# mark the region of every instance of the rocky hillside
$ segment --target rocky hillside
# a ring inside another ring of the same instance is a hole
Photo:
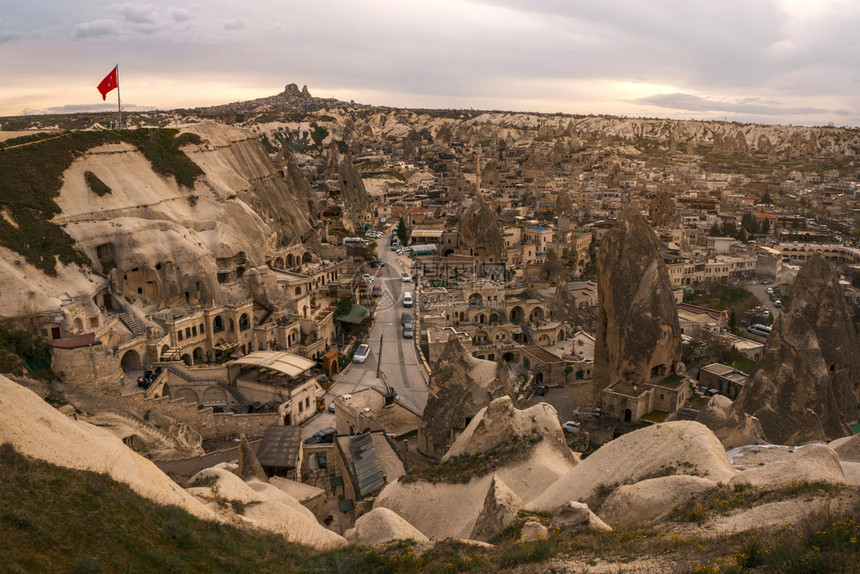
[[[6,302],[0,314],[4,317],[19,317],[59,307],[58,296],[91,296],[109,276],[117,292],[141,299],[144,304],[162,308],[182,299],[199,302],[223,302],[231,296],[220,286],[218,274],[225,271],[241,276],[243,270],[263,265],[267,254],[279,246],[308,239],[312,230],[307,215],[310,195],[306,187],[296,189],[297,173],[286,161],[283,169],[276,168],[257,137],[249,131],[212,122],[181,126],[179,136],[168,130],[138,130],[130,132],[79,132],[65,133],[28,145],[0,150],[0,177],[4,178],[4,192],[13,196],[4,205],[0,222],[0,290]]]

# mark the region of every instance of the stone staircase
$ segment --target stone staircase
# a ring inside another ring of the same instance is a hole
[[[131,331],[135,338],[143,337],[145,334],[145,327],[130,313],[124,309],[117,313],[121,322]]]
[[[166,367],[176,376],[192,384],[198,384],[202,383],[216,385],[227,391],[234,399],[238,403],[233,412],[240,414],[247,414],[254,402],[246,398],[241,392],[235,384],[232,385],[224,381],[215,379],[204,379],[192,376],[181,367],[179,365]]]
[[[219,381],[218,380],[217,385],[224,389],[237,401],[238,405],[233,410],[238,414],[244,414],[249,413],[250,407],[253,403],[243,395],[236,385],[232,385]]]

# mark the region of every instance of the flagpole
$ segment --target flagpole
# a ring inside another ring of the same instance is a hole
[[[119,122],[118,129],[122,129],[121,103],[120,94],[119,79],[118,62],[116,65],[116,81],[117,85],[118,105],[118,118]]]

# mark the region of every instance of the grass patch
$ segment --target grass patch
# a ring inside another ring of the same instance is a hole
[[[0,244],[20,254],[30,263],[50,276],[56,276],[56,259],[63,263],[85,265],[88,260],[76,247],[72,238],[59,226],[49,221],[61,211],[55,201],[63,184],[62,175],[74,161],[89,149],[104,144],[125,141],[135,145],[147,157],[156,173],[167,176],[174,176],[180,185],[191,187],[197,177],[204,172],[179,149],[182,145],[201,141],[195,134],[184,134],[177,137],[176,129],[142,129],[130,131],[85,131],[69,132],[23,147],[0,149],[0,207],[5,208],[14,221],[15,225],[0,217]]]
[[[101,180],[91,171],[88,170],[84,172],[85,180],[90,190],[97,195],[101,197],[112,192],[111,188]]]
[[[501,466],[524,459],[529,454],[529,447],[542,440],[542,436],[538,432],[528,436],[516,438],[492,450],[468,455],[455,456],[435,466],[411,471],[400,480],[406,483],[422,481],[434,483],[446,483],[450,484],[467,483],[473,478],[483,476]]]
[[[660,423],[664,421],[668,415],[666,411],[654,410],[642,416],[642,420],[654,423]]]
[[[0,476],[4,477],[4,486],[0,491],[0,534],[4,542],[0,547],[0,559],[6,572],[232,572],[238,573],[280,572],[303,563],[317,554],[313,550],[287,542],[279,536],[201,520],[176,507],[157,505],[103,474],[62,468],[25,457],[7,444],[0,446]]]
[[[724,515],[741,508],[749,508],[763,504],[802,496],[815,497],[825,496],[839,491],[843,487],[823,482],[806,482],[794,481],[789,484],[773,490],[752,487],[745,484],[738,484],[731,486],[718,486],[705,492],[699,496],[674,509],[669,515],[670,519],[679,522],[701,522],[710,516],[717,514]]]
[[[694,395],[689,399],[693,409],[697,410],[701,410],[706,407],[710,399],[711,398],[698,395]]]

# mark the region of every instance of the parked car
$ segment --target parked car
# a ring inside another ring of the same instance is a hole
[[[413,317],[411,313],[409,312],[403,312],[401,318],[401,323],[412,323],[413,321]]]
[[[406,291],[403,295],[403,306],[409,308],[411,308],[413,304],[413,300],[411,292]]]
[[[414,333],[412,323],[404,323],[403,326],[403,337],[407,339],[410,339],[414,337]]]
[[[381,297],[383,293],[382,292],[382,287],[380,286],[374,286],[372,289],[372,293],[371,293],[373,297]]]
[[[353,356],[353,362],[358,363],[364,363],[368,357],[370,352],[369,344],[361,344],[356,350]]]
[[[405,283],[411,282],[411,278],[409,274],[410,273],[404,272],[401,275],[401,281]]]
[[[549,389],[546,385],[537,385],[535,389],[535,395],[543,396],[546,395]]]
[[[767,289],[766,287],[766,293],[770,295],[771,294],[774,292],[772,288],[768,287]]]
[[[328,411],[334,413],[335,411],[335,400],[337,399],[333,399],[329,404],[328,409]]]
[[[579,434],[581,431],[580,425],[574,421],[567,421],[562,424],[562,428],[565,433],[574,434]]]
[[[334,439],[337,434],[336,428],[327,428],[319,431],[307,439],[304,440],[304,444],[312,444],[333,443]]]
[[[781,308],[782,306],[781,301],[777,299],[777,300],[774,301],[774,306],[778,308]]]
[[[374,279],[372,275],[368,273],[364,273],[366,274],[363,274],[362,278],[365,282],[372,283]]]

